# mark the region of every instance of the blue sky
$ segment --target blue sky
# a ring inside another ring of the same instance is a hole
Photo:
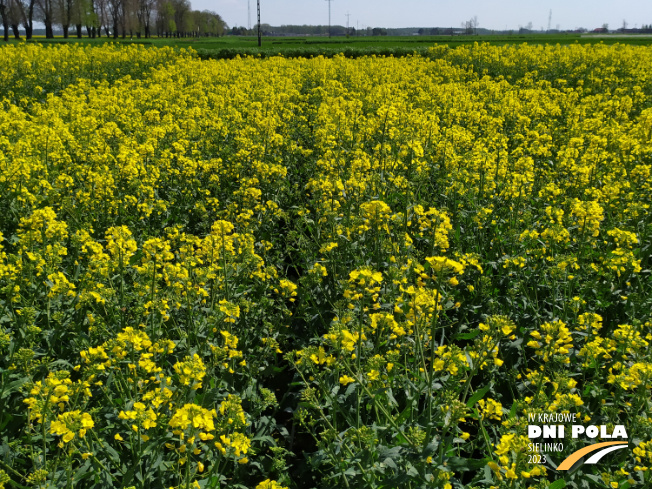
[[[350,26],[408,27],[456,27],[477,15],[479,27],[498,29],[526,27],[530,21],[534,29],[547,28],[549,13],[552,9],[551,28],[571,29],[582,27],[593,29],[607,23],[611,29],[622,27],[624,19],[630,27],[652,24],[652,1],[646,0],[451,0],[333,0],[331,4],[332,24],[346,25],[348,11]],[[273,25],[292,24],[328,24],[328,2],[324,0],[261,0],[261,10],[262,22]],[[230,26],[239,25],[247,26],[247,0],[191,0],[194,9],[208,9],[218,12]],[[256,0],[249,0],[251,4],[251,25],[256,23]]]

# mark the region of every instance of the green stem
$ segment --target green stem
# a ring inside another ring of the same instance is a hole
[[[398,426],[394,418],[387,411],[382,404],[377,403],[375,395],[371,393],[366,385],[359,379],[359,384],[373,402],[375,407],[376,405],[385,416],[389,422],[406,440],[416,451],[420,447],[409,437],[404,433],[402,429]],[[348,362],[344,362],[345,367],[355,379],[355,375],[350,366]]]
[[[117,482],[117,479],[113,476],[108,468],[96,457],[91,448],[89,443],[88,442],[87,438],[83,438],[89,453],[91,453],[91,457],[93,461],[99,465],[111,478],[112,479]]]
[[[93,453],[93,457],[95,461],[100,464],[101,467],[106,470],[109,475],[112,479],[117,481],[117,479],[113,476],[111,474],[110,470],[108,469],[98,460],[97,459]],[[99,445],[103,448],[103,443],[98,437],[94,430],[90,430],[90,431],[95,439]],[[121,475],[123,476],[127,473],[125,472],[121,472]],[[120,470],[119,466],[117,470]],[[90,445],[89,447],[89,452],[90,450]]]
[[[228,288],[228,277],[226,257],[225,238],[223,231],[222,233],[222,258],[224,274],[224,288],[226,300],[228,301],[230,300]],[[229,332],[231,332],[231,327],[229,327]]]
[[[479,414],[477,410],[475,410],[475,412],[478,417],[479,422],[485,444],[487,448],[489,456],[493,459],[493,451],[489,437],[487,432],[482,421],[482,417]]]
[[[531,405],[536,405],[545,376],[545,373],[547,369],[548,362],[544,362],[544,368],[541,372],[541,375],[538,382],[534,398],[533,399]]]
[[[43,455],[43,467],[45,470],[46,466],[47,441],[46,439],[46,426],[48,401],[47,400],[44,406],[44,411],[41,418],[42,443]]]
[[[156,268],[157,260],[155,255],[154,258],[153,265],[153,269],[150,299],[151,303],[151,307],[154,308],[155,291],[156,273]],[[151,315],[151,319],[152,333],[157,339],[158,337],[154,331],[154,313],[152,310]]]
[[[427,435],[424,443],[429,443],[433,425],[432,421],[433,417],[432,415],[433,399],[432,393],[433,385],[433,381],[435,373],[435,363],[434,359],[435,349],[435,332],[438,324],[439,314],[438,306],[440,298],[440,278],[439,273],[436,284],[437,288],[437,292],[435,302],[435,311],[433,320],[431,325],[430,338],[430,368],[426,375],[428,382],[428,415],[429,425],[427,431]]]
[[[185,485],[185,489],[189,489],[190,487],[190,482],[189,484],[190,476],[190,460],[189,455],[190,454],[186,455],[186,466]]]
[[[21,480],[24,479],[24,476],[11,467],[7,465],[1,460],[0,461],[0,466],[2,466],[4,471],[4,469],[5,469],[12,473],[16,476],[20,478]]]

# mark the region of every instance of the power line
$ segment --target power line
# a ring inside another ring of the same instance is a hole
[[[258,30],[258,47],[261,47],[262,43],[261,32],[261,26],[260,5],[260,0],[257,0],[257,10]]]
[[[329,39],[331,36],[331,2],[334,0],[325,0],[328,2],[329,10],[329,21],[328,25],[329,25],[328,33]]]

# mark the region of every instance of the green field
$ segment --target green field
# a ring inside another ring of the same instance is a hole
[[[575,34],[561,34],[555,35],[539,34],[480,36],[475,35],[465,36],[371,36],[326,38],[322,37],[262,37],[262,47],[257,47],[257,36],[228,36],[217,38],[136,38],[115,39],[105,37],[94,39],[61,38],[47,39],[38,36],[29,42],[48,43],[70,42],[99,45],[111,42],[157,46],[193,47],[204,58],[232,58],[238,55],[259,55],[263,57],[280,54],[290,57],[325,55],[330,56],[341,53],[348,57],[357,57],[369,54],[402,56],[416,52],[421,53],[431,46],[436,44],[454,47],[476,43],[488,42],[492,45],[501,45],[526,43],[531,44],[615,44],[647,45],[652,43],[652,37],[642,35],[620,36],[595,36]]]

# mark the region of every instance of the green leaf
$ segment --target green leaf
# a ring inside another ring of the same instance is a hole
[[[358,471],[353,467],[349,467],[344,473],[344,475],[353,476],[357,475],[358,473]]]
[[[410,464],[408,464],[406,475],[413,477],[417,477],[419,474],[419,473],[415,467]]]
[[[469,399],[466,404],[469,408],[474,406],[479,400],[483,398],[486,393],[490,390],[491,386],[491,384],[489,384],[474,393]]]
[[[412,412],[412,409],[410,405],[403,410],[395,420],[396,424],[400,426],[411,414]]]
[[[154,472],[161,464],[163,461],[163,454],[159,454],[157,458],[154,460],[150,466],[150,471]]]
[[[515,414],[516,414],[517,404],[518,403],[514,402],[510,410],[508,417],[510,419],[514,418]]]
[[[112,462],[118,464],[120,461],[120,456],[116,450],[108,443],[104,443],[103,446]]]
[[[398,469],[397,465],[396,464],[391,458],[388,457],[384,459],[383,462],[386,466],[392,469]]]
[[[463,333],[459,333],[454,336],[454,339],[459,340],[468,340],[473,339],[479,335],[481,331],[480,329],[476,329],[474,330],[469,332]]]
[[[78,483],[87,478],[91,477],[93,474],[91,468],[92,460],[87,459],[85,464],[77,470],[73,477],[73,482]]]
[[[460,472],[473,470],[477,470],[485,466],[490,460],[489,458],[479,459],[470,459],[458,457],[450,457],[446,459],[446,465],[456,472]]]
[[[390,388],[386,392],[387,397],[389,402],[389,405],[393,407],[394,406],[398,406],[398,403],[393,394]]]
[[[560,479],[550,484],[549,489],[561,489],[566,487],[566,483],[565,480],[561,479]]]
[[[10,414],[7,414],[3,420],[2,424],[0,424],[0,431],[3,431],[4,429],[14,417]]]
[[[378,452],[379,458],[383,458],[400,459],[403,448],[399,446],[395,446],[390,448],[383,446],[378,446]]]
[[[24,377],[9,383],[6,386],[3,390],[1,398],[3,399],[9,396],[12,392],[20,390],[19,388],[30,380],[30,377]]]

